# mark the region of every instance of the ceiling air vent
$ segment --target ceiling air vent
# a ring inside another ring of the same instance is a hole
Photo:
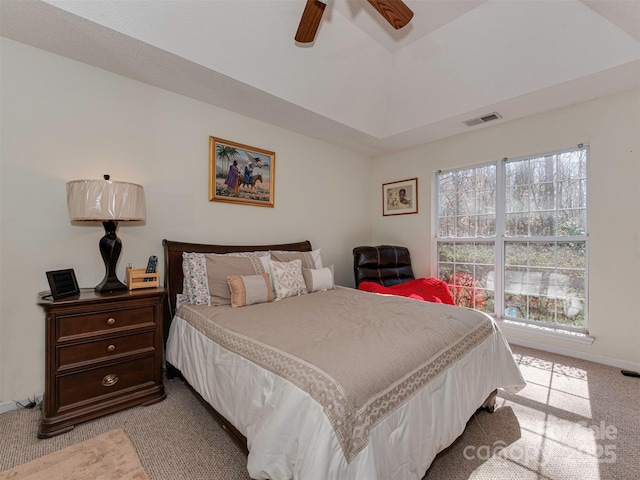
[[[498,112],[495,112],[479,117],[462,122],[469,127],[478,125],[494,120],[503,118]]]

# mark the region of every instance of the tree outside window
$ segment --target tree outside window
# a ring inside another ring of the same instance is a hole
[[[575,149],[437,173],[436,181],[438,194],[437,221],[437,275],[448,283],[456,304],[481,310],[500,318],[549,326],[560,329],[586,331],[587,213],[587,147],[580,146]]]

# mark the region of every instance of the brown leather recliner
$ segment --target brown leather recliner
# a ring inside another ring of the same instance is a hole
[[[390,286],[400,284],[414,279],[409,251],[406,247],[386,245],[380,245],[378,246],[358,246],[353,249],[354,263],[354,270],[356,289],[361,282],[374,282],[386,286]]]

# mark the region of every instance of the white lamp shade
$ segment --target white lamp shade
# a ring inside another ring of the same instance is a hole
[[[145,221],[145,207],[144,190],[142,186],[133,183],[104,180],[77,180],[67,182],[67,205],[71,221]]]

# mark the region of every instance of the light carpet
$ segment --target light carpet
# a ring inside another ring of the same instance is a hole
[[[619,369],[578,359],[513,345],[514,355],[527,382],[526,388],[514,396],[500,391],[497,410],[492,414],[481,412],[471,418],[465,431],[453,444],[438,455],[423,480],[636,480],[640,478],[640,408],[640,379],[622,376]],[[0,416],[0,472],[115,429],[123,429],[134,446],[150,480],[248,480],[246,456],[182,382],[175,379],[164,381],[168,396],[164,401],[145,407],[132,408],[77,425],[73,430],[49,439],[41,440],[36,436],[40,414],[39,409],[10,411]]]
[[[134,447],[122,429],[116,429],[90,439],[67,447],[1,473],[0,480],[40,480],[44,478],[48,480],[114,480],[149,480]]]

